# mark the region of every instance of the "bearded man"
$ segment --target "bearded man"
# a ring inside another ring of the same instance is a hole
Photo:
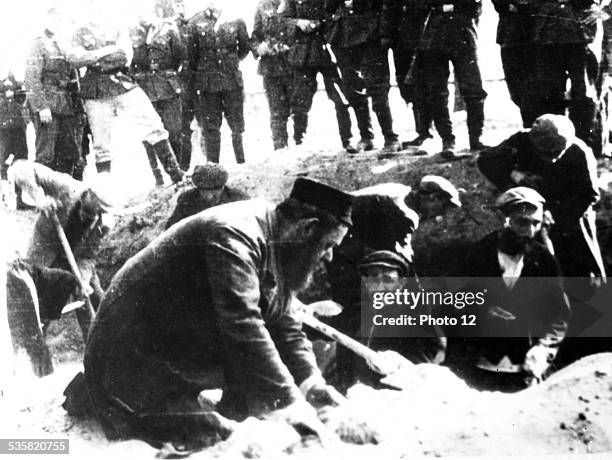
[[[117,273],[104,297],[91,331],[84,358],[86,381],[94,411],[110,439],[135,437],[160,442],[183,440],[198,435],[198,427],[207,416],[198,405],[197,397],[202,390],[223,387],[223,396],[216,408],[220,414],[240,420],[250,415],[279,418],[321,433],[325,431],[313,407],[308,404],[337,402],[343,397],[331,387],[326,385],[316,364],[312,349],[295,314],[294,294],[306,286],[314,269],[322,261],[331,261],[333,248],[343,239],[351,222],[352,196],[318,182],[298,177],[289,198],[277,206],[254,200],[235,202],[212,208],[180,221],[134,257]],[[191,414],[177,421],[177,414]]]

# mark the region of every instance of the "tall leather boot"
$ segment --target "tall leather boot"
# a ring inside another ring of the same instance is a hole
[[[179,166],[169,141],[167,139],[159,142],[152,146],[162,165],[174,184],[181,182],[183,180],[185,173]]]
[[[484,120],[484,101],[479,101],[475,102],[469,101],[466,106],[467,110],[467,123],[470,147],[471,150],[481,150],[485,147],[480,140],[483,132]]]
[[[297,112],[293,114],[293,126],[294,132],[293,137],[296,145],[301,145],[303,141],[303,138],[306,132],[308,123],[308,114],[306,113]]]
[[[216,131],[208,131],[202,133],[202,139],[204,147],[204,152],[206,156],[207,161],[217,163],[219,162],[220,150],[220,132]]]
[[[145,149],[151,170],[155,179],[156,186],[163,186],[164,184],[163,178],[160,170],[158,166],[157,156],[152,146],[148,142],[144,141],[143,145]]]
[[[242,133],[232,133],[232,144],[237,164],[241,164],[245,162],[245,158],[243,144]]]
[[[365,146],[372,146],[369,150],[373,149],[372,141],[374,138],[374,134],[372,126],[371,114],[367,98],[365,101],[361,102],[359,106],[355,106],[354,109],[358,127],[360,134],[360,142]]]

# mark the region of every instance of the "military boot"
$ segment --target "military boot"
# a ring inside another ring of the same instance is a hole
[[[455,159],[456,155],[456,145],[454,136],[448,138],[442,139],[442,150],[440,153],[441,156],[446,159]]]
[[[481,138],[483,130],[484,120],[484,101],[479,101],[477,102],[469,102],[467,105],[467,124],[469,137],[470,149],[471,151],[478,151],[487,147],[481,142]]]
[[[211,132],[202,133],[201,145],[203,145],[203,150],[206,156],[208,162],[218,163],[220,154],[220,133],[216,131],[209,131]]]
[[[147,142],[143,140],[143,145],[145,149],[149,163],[150,168],[153,174],[155,180],[156,186],[164,186],[164,181],[161,172],[158,166],[157,156],[155,151],[151,145]]]
[[[242,133],[232,133],[232,144],[237,164],[241,164],[245,162],[245,156],[244,152],[243,143]]]
[[[163,140],[152,146],[164,169],[171,179],[174,184],[181,182],[183,180],[185,173],[179,166],[171,146],[168,140]]]

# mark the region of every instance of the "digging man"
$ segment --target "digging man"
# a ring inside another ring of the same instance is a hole
[[[109,438],[139,438],[158,442],[196,442],[207,416],[197,403],[198,394],[204,389],[223,388],[223,396],[215,409],[222,415],[239,420],[251,415],[283,420],[308,428],[324,438],[328,434],[309,402],[316,406],[341,402],[342,396],[324,381],[316,365],[311,345],[302,331],[302,323],[294,317],[293,294],[306,286],[315,267],[322,261],[331,261],[333,248],[343,239],[351,222],[352,196],[318,182],[298,177],[289,198],[277,206],[261,201],[241,201],[212,208],[178,222],[132,259],[117,273],[104,297],[91,331],[84,358],[86,380],[94,411]]]

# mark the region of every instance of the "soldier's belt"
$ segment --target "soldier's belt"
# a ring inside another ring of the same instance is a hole
[[[156,75],[164,77],[174,77],[178,75],[177,71],[173,70],[151,70],[149,71],[133,73],[131,74],[134,78],[138,79],[148,77],[146,76]]]

